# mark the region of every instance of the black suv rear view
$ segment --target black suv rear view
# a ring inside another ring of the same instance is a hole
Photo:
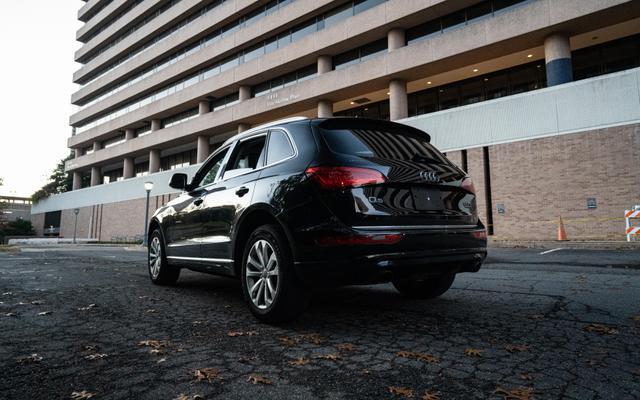
[[[262,321],[275,322],[293,319],[303,311],[311,288],[320,285],[366,284],[390,281],[404,295],[421,298],[433,298],[446,293],[458,272],[477,272],[486,256],[486,231],[477,216],[474,184],[465,174],[429,143],[429,135],[412,127],[385,121],[345,118],[281,121],[240,134],[230,139],[206,160],[190,182],[183,173],[172,176],[171,187],[184,190],[182,195],[156,211],[149,229],[149,271],[152,282],[160,284],[175,284],[182,268],[241,278],[244,295],[253,314]]]

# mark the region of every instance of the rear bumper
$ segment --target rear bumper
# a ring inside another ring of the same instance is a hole
[[[318,238],[331,234],[325,231],[314,233],[306,232],[295,236],[297,255],[294,263],[297,275],[306,284],[332,285],[361,284],[387,282],[395,279],[410,278],[419,278],[446,273],[477,272],[487,255],[486,239],[478,237],[478,233],[484,231],[484,226],[480,224],[474,227],[460,228],[446,228],[422,230],[360,230],[340,231],[339,235],[399,234],[403,237],[395,244],[319,246]]]

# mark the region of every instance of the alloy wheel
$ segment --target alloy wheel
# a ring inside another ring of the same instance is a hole
[[[162,250],[160,240],[156,235],[152,240],[149,246],[149,268],[152,278],[155,279],[157,278],[160,272],[161,265],[162,259]]]
[[[268,308],[273,302],[278,292],[279,280],[279,263],[277,255],[272,246],[268,241],[262,239],[255,242],[251,248],[247,257],[245,269],[245,279],[249,297],[254,305],[258,308],[263,310]]]

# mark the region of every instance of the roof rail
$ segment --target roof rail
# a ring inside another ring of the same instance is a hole
[[[278,125],[286,123],[308,120],[309,118],[302,116],[292,117],[273,121],[263,124],[259,125],[248,130],[244,132],[237,134],[226,140],[223,144],[224,145],[237,139],[242,136],[248,135],[256,131],[271,127],[272,126]]]

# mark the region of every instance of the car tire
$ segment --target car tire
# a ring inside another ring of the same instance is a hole
[[[429,299],[436,298],[447,292],[452,285],[455,279],[455,273],[450,274],[446,274],[423,280],[419,280],[405,279],[392,281],[395,288],[403,295],[409,298],[422,299]]]
[[[252,314],[262,322],[273,324],[288,322],[296,319],[306,307],[307,297],[305,289],[296,277],[286,239],[280,228],[275,225],[264,225],[257,228],[250,236],[246,243],[242,261],[241,272],[242,292]]]
[[[176,283],[180,274],[180,268],[170,266],[167,260],[164,243],[161,232],[157,229],[152,232],[152,233],[149,239],[148,250],[148,270],[151,281],[155,284],[160,285],[172,285]]]

